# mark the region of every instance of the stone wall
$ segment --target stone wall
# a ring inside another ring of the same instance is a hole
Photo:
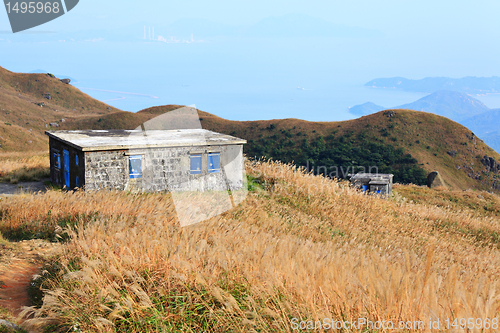
[[[164,191],[194,191],[225,190],[229,189],[234,190],[242,188],[243,184],[243,158],[241,145],[233,145],[229,146],[193,147],[159,148],[113,151],[85,152],[85,178],[86,188],[90,190],[97,190],[107,188],[122,190],[136,190],[149,192]],[[128,160],[130,155],[142,155],[142,178],[129,179],[129,164]],[[221,173],[207,173],[207,156],[208,152],[219,152],[221,156]],[[202,174],[190,174],[190,154],[202,154]]]
[[[85,185],[87,190],[96,190],[108,188],[124,190],[128,176],[128,160],[124,154],[126,151],[97,151],[95,152],[85,152]]]

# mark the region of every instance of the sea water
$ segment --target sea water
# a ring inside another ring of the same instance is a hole
[[[58,75],[68,75],[75,79],[72,84],[87,94],[120,109],[134,112],[153,106],[169,104],[194,105],[199,109],[230,120],[246,120],[296,118],[312,121],[334,121],[351,119],[355,117],[347,111],[349,107],[369,101],[387,108],[415,101],[427,94],[389,90],[374,89],[363,86],[365,82],[379,76],[397,76],[400,71],[392,58],[384,54],[376,40],[327,38],[289,39],[219,39],[189,43],[168,43],[132,40],[127,42],[90,41],[10,42],[4,35],[0,41],[0,66],[16,72],[29,72],[40,68]],[[485,100],[487,105],[493,107],[500,107],[500,96],[477,97]],[[421,71],[416,67],[413,71],[406,69],[402,74],[418,75]]]

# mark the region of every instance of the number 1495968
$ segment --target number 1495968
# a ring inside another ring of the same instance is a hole
[[[9,14],[12,12],[25,14],[26,13],[34,14],[35,13],[53,13],[57,14],[61,10],[60,7],[59,2],[13,2],[13,3],[9,2],[5,4]]]
[[[484,329],[488,330],[490,329],[497,330],[499,327],[499,321],[497,317],[492,319],[488,318],[483,319],[481,318],[457,318],[453,320],[447,319],[444,321],[445,325],[445,329],[451,329],[455,328],[466,329],[466,328],[471,329],[476,329],[480,330]]]

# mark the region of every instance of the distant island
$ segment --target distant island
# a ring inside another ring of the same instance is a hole
[[[382,106],[369,102],[348,108],[350,113],[357,116],[369,115],[387,109],[408,109],[429,112],[443,116],[455,121],[460,122],[471,117],[490,111],[490,109],[480,101],[467,94],[454,91],[444,90],[440,90],[423,97],[414,102],[402,105],[387,107]]]
[[[459,79],[444,77],[430,77],[417,80],[407,79],[402,77],[386,78],[378,78],[367,82],[364,86],[373,88],[402,90],[412,92],[417,92],[432,93],[441,90],[449,90],[478,95],[496,93],[500,93],[500,77],[495,76],[491,77],[478,77],[468,76],[470,77],[458,78]]]
[[[371,114],[387,109],[387,108],[376,104],[371,102],[367,102],[362,104],[353,106],[354,107],[349,107],[349,112],[354,115],[358,116],[362,116]]]

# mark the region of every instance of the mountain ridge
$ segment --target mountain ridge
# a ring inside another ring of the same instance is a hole
[[[401,105],[396,107],[397,108],[410,109],[418,111],[422,111],[431,112],[459,122],[482,113],[490,111],[490,110],[485,104],[469,95],[455,91],[443,90],[439,90],[429,95],[425,96],[414,102]]]
[[[500,77],[496,76],[488,77],[481,77],[469,76],[461,78],[437,77],[428,77],[416,80],[402,77],[384,78],[377,78],[369,81],[363,86],[380,89],[392,89],[416,92],[432,93],[439,90],[450,90],[473,94],[498,93],[500,92]]]
[[[467,94],[454,91],[441,90],[425,96],[414,102],[395,107],[393,108],[401,108],[429,112],[443,116],[458,122],[470,129],[487,143],[492,148],[500,152],[500,122],[500,109],[490,109],[480,101]],[[363,104],[354,106],[350,108],[351,114],[359,116],[371,114],[387,108],[368,102]]]
[[[47,74],[34,74],[14,73],[0,67],[0,149],[4,151],[29,151],[45,149],[47,140],[44,131],[50,128],[50,124],[56,124],[63,123],[65,118],[71,117],[76,119],[93,115],[104,115],[118,110],[108,105],[96,100],[69,84],[62,83],[59,79]]]
[[[274,158],[301,166],[308,165],[319,170],[320,166],[351,168],[363,166],[367,163],[374,163],[381,170],[392,170],[400,175],[401,179],[415,180],[421,183],[425,177],[421,172],[439,171],[450,188],[461,189],[473,188],[491,190],[496,186],[494,177],[480,161],[486,155],[500,162],[500,156],[487,146],[468,129],[446,118],[423,112],[407,110],[390,110],[352,120],[335,122],[313,122],[296,119],[283,119],[252,121],[231,121],[203,111],[198,112],[203,128],[243,138],[249,141],[244,150],[248,156]],[[84,94],[77,89],[45,74],[28,74],[12,73],[0,68],[0,152],[48,150],[48,140],[44,133],[45,129],[134,129],[146,121],[179,108],[178,104],[148,108],[136,113],[127,112],[112,108]],[[43,97],[48,91],[55,97],[49,101]],[[48,103],[41,107],[37,105],[38,101]]]

